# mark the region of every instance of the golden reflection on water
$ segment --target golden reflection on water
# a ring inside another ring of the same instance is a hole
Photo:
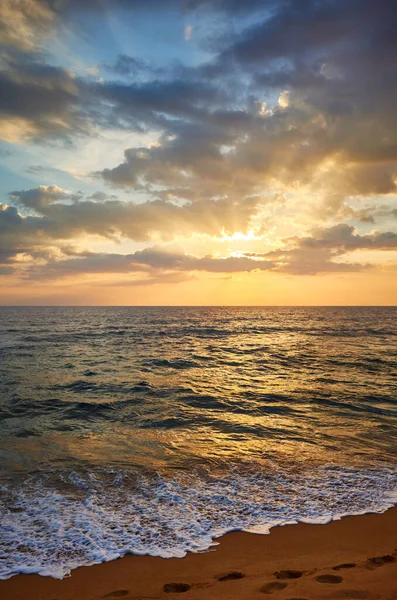
[[[53,465],[80,463],[106,467],[110,464],[122,466],[156,470],[189,469],[207,465],[218,470],[229,469],[232,462],[237,466],[251,463],[264,468],[277,461],[278,467],[311,466],[330,464],[344,464],[346,439],[357,437],[358,429],[342,419],[323,419],[321,431],[316,431],[317,408],[307,406],[304,413],[291,416],[281,415],[254,415],[231,413],[223,413],[221,417],[225,431],[219,431],[219,412],[212,410],[205,411],[205,415],[214,425],[171,429],[152,429],[105,422],[98,430],[75,433],[69,432],[48,433],[39,438],[31,437],[9,441],[3,447],[10,457],[15,456],[14,466],[18,470],[27,466],[26,461],[21,463],[19,457],[24,456],[35,464],[46,463],[49,448]],[[371,420],[359,426],[363,431],[371,429]],[[346,453],[347,464],[352,464],[350,453]],[[246,433],[238,432],[239,427],[246,429]],[[258,427],[257,436],[251,433]],[[321,438],[321,443],[316,443],[316,438]]]
[[[8,353],[6,368],[12,369],[18,385],[12,388],[33,412],[33,419],[21,413],[15,435],[4,437],[0,444],[4,457],[19,468],[49,461],[59,465],[76,462],[99,465],[120,464],[152,468],[188,468],[192,465],[254,462],[265,465],[274,460],[287,464],[365,463],[367,455],[382,457],[383,447],[390,453],[392,423],[389,398],[394,381],[391,374],[391,337],[368,333],[368,315],[359,311],[332,311],[241,309],[196,311],[192,309],[151,311],[120,311],[116,317],[107,310],[81,313],[79,329],[66,311],[63,322],[55,326],[54,343],[39,333],[27,338],[27,348],[32,354]],[[392,330],[392,315],[385,314],[386,330]],[[371,316],[376,328],[379,319]],[[332,335],[324,335],[330,326]]]

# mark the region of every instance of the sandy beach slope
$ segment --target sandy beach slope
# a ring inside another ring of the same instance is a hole
[[[0,600],[98,600],[102,599],[167,600],[264,600],[268,598],[284,600],[358,599],[379,600],[397,600],[397,506],[381,515],[373,514],[346,518],[326,525],[301,524],[274,528],[269,536],[235,532],[225,535],[213,550],[202,554],[190,554],[182,559],[166,559],[130,555],[112,562],[76,569],[70,577],[61,581],[35,575],[18,575],[8,580],[0,581]]]

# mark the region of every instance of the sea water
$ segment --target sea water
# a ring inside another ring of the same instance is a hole
[[[0,579],[24,572],[63,578],[78,566],[111,560],[128,553],[175,557],[208,549],[223,533],[237,529],[267,534],[272,526],[298,522],[324,523],[345,515],[384,511],[397,501],[397,309],[391,308],[130,307],[28,308],[0,308]]]

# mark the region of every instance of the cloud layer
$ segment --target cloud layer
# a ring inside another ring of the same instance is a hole
[[[388,266],[396,252],[397,106],[397,6],[392,0],[216,0],[176,0],[165,4],[157,0],[121,0],[113,3],[96,0],[21,0],[17,3],[6,0],[0,6],[0,138],[18,148],[24,143],[32,155],[37,148],[62,148],[68,159],[76,153],[76,170],[79,163],[78,149],[91,140],[105,145],[106,136],[123,136],[123,145],[83,176],[85,184],[93,187],[92,193],[65,189],[57,180],[11,190],[0,202],[0,276],[36,280],[116,273],[137,274],[159,281],[162,273],[176,282],[184,278],[180,274],[268,271],[298,275],[379,269],[361,253],[382,252]],[[151,49],[137,47],[136,56],[119,44],[109,49],[107,39],[101,37],[96,64],[86,64],[83,43],[103,34],[114,20],[134,26],[134,14],[143,24],[157,18],[180,24],[180,41],[167,40],[165,55],[154,59]],[[85,240],[92,237],[104,244],[132,243],[128,252],[96,251],[86,247]],[[240,235],[245,244],[218,252],[217,239]],[[191,250],[194,238],[208,238],[206,249]],[[168,243],[177,240],[183,250],[170,253]],[[62,50],[73,39],[80,39],[83,46]],[[59,164],[51,165],[56,175]],[[175,60],[173,43],[179,54]]]

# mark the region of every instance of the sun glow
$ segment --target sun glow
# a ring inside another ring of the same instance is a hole
[[[259,233],[252,229],[250,229],[245,233],[237,231],[232,234],[229,234],[223,231],[222,235],[219,239],[222,241],[234,242],[237,241],[252,241],[261,240],[265,237],[263,233]]]

